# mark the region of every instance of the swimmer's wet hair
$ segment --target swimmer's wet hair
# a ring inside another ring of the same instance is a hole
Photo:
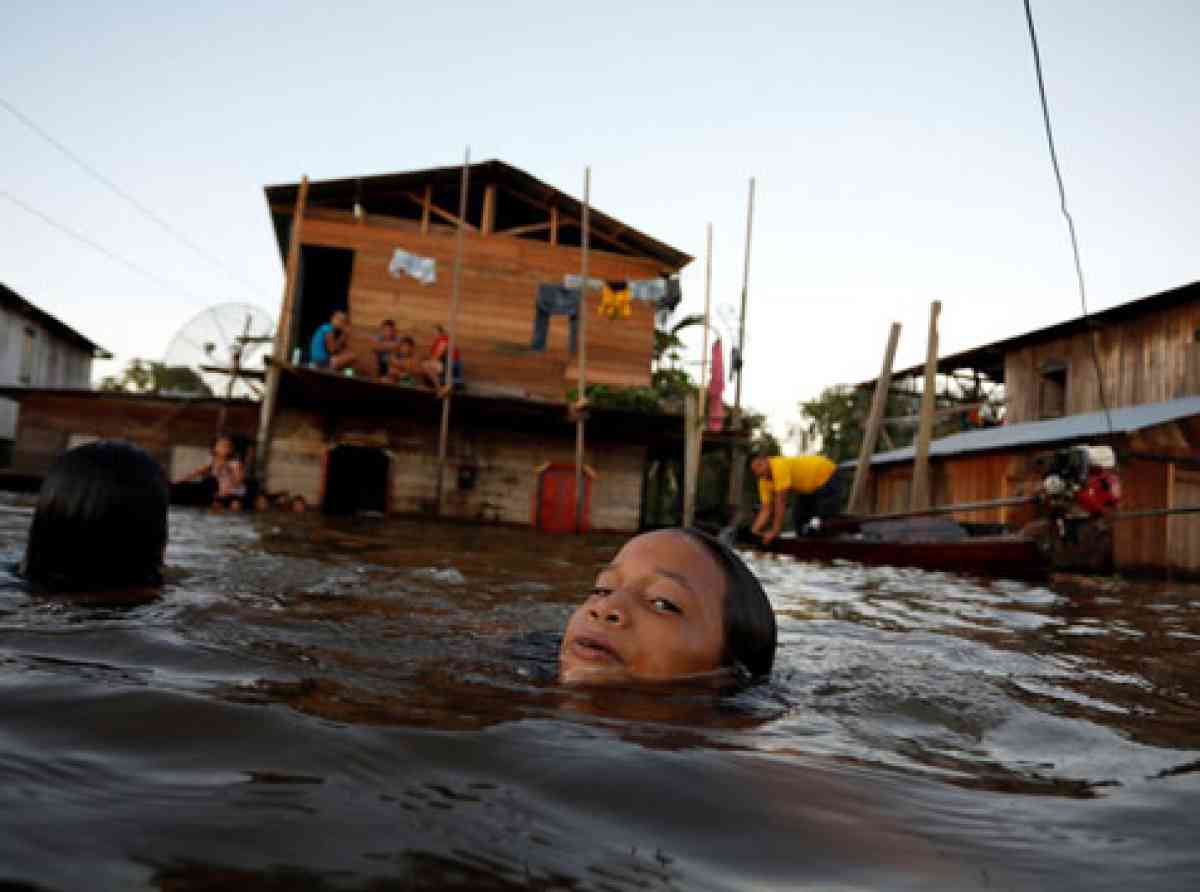
[[[161,584],[162,551],[167,541],[168,484],[161,466],[142,449],[123,441],[101,440],[72,449],[54,462],[41,488],[20,572],[35,585],[59,591],[107,589]]]
[[[724,646],[723,665],[732,666],[743,680],[755,680],[769,675],[773,665],[777,643],[777,628],[774,612],[761,584],[737,553],[714,537],[693,528],[681,528],[677,530],[704,547],[717,563],[726,581],[723,605]]]

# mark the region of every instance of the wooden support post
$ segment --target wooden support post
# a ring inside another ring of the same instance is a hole
[[[940,300],[931,303],[925,374],[910,496],[910,510],[923,510],[931,504],[929,462],[928,456],[936,406],[938,339],[937,323],[941,308]]]
[[[890,388],[891,372],[901,328],[900,323],[892,323],[880,373],[876,383],[870,412],[864,433],[850,495],[847,511],[851,514],[865,513],[862,503],[866,493],[866,484],[869,472],[870,458],[874,451],[887,402],[887,396]]]
[[[454,264],[453,269],[450,314],[448,322],[448,340],[443,362],[444,374],[441,397],[442,409],[438,448],[438,458],[436,476],[435,513],[440,515],[442,507],[444,476],[446,462],[453,379],[454,355],[456,348],[456,325],[460,299],[461,271],[463,240],[469,183],[470,153],[468,146],[465,153],[460,185],[460,200]]]
[[[430,215],[432,203],[432,184],[426,184],[424,191],[422,206],[421,227],[420,231],[423,235],[428,234],[430,223]]]
[[[550,209],[550,221],[549,219],[550,230],[549,243],[554,246],[558,245],[559,237],[559,212],[557,207],[553,206]]]
[[[712,227],[710,222],[706,228],[705,297],[704,328],[700,379],[695,392],[695,413],[687,413],[692,405],[691,394],[685,395],[685,423],[689,429],[685,432],[685,484],[683,526],[688,527],[694,525],[699,473],[702,454],[703,436],[707,420],[707,406],[709,359],[709,332],[711,305]]]
[[[485,235],[494,233],[495,224],[497,195],[497,188],[493,183],[485,187],[481,216],[480,230]]]
[[[585,170],[581,225],[581,274],[578,330],[578,398],[581,402],[586,399],[587,332],[587,321],[590,314],[588,307],[589,251],[590,171],[589,165]],[[576,417],[576,444],[575,467],[576,496],[575,505],[575,529],[577,533],[583,532],[584,479],[583,470],[585,435],[585,411],[578,411]],[[555,221],[557,216],[552,207]]]
[[[748,300],[748,281],[751,251],[752,227],[755,189],[755,179],[750,177],[742,287],[737,348],[738,363],[744,360],[745,334],[745,323]],[[747,457],[744,449],[734,448],[732,458],[728,499],[731,524],[739,524],[744,511],[744,477]],[[731,419],[731,428],[736,434],[741,432],[741,398],[742,372],[740,366],[735,371],[735,401]]]
[[[260,413],[256,464],[261,481],[266,484],[273,423],[278,393],[281,368],[286,364],[290,364],[293,339],[296,293],[298,285],[302,229],[309,187],[308,176],[303,176],[300,183],[292,219],[288,253],[285,271],[285,282],[281,309],[275,333],[271,363],[267,366],[264,395],[260,409]]]
[[[699,443],[701,434],[699,423],[699,390],[684,393],[684,490],[682,526],[689,527],[694,523],[696,496],[696,484],[698,476]]]

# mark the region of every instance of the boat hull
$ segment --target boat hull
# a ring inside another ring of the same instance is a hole
[[[1046,579],[1049,571],[1048,562],[1033,539],[1016,536],[970,538],[947,542],[892,542],[833,537],[812,537],[777,539],[764,549],[768,552],[785,555],[798,560],[815,561],[848,560],[866,564],[901,566],[982,576],[1034,580]]]

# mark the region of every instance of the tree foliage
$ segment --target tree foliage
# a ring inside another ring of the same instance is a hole
[[[164,363],[134,358],[119,376],[107,376],[100,382],[100,389],[106,391],[152,394],[167,393],[208,397],[214,396],[212,390],[195,370],[186,366],[168,366]]]
[[[862,444],[865,423],[872,399],[872,391],[865,389],[857,389],[845,384],[826,387],[817,398],[800,404],[801,417],[800,428],[812,441],[819,443],[821,452],[835,462],[857,459]],[[885,417],[908,416],[917,410],[913,397],[893,393],[888,396]],[[876,444],[876,451],[905,446],[911,444],[916,427],[889,428],[890,444],[882,437]]]

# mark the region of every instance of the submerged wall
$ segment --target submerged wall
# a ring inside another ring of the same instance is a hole
[[[310,504],[319,504],[324,494],[327,452],[340,444],[381,448],[389,453],[388,511],[401,514],[427,513],[432,509],[436,485],[438,421],[435,416],[388,419],[375,416],[342,416],[328,421],[317,411],[287,408],[276,415],[268,469],[267,490],[303,495]],[[479,522],[531,524],[537,484],[537,469],[545,463],[574,464],[574,427],[564,423],[556,431],[526,431],[493,427],[451,427],[444,490],[443,516]],[[597,530],[634,531],[639,526],[645,446],[611,439],[592,441],[585,451],[585,463],[593,469],[591,524]],[[459,468],[471,468],[471,488],[459,487]]]

